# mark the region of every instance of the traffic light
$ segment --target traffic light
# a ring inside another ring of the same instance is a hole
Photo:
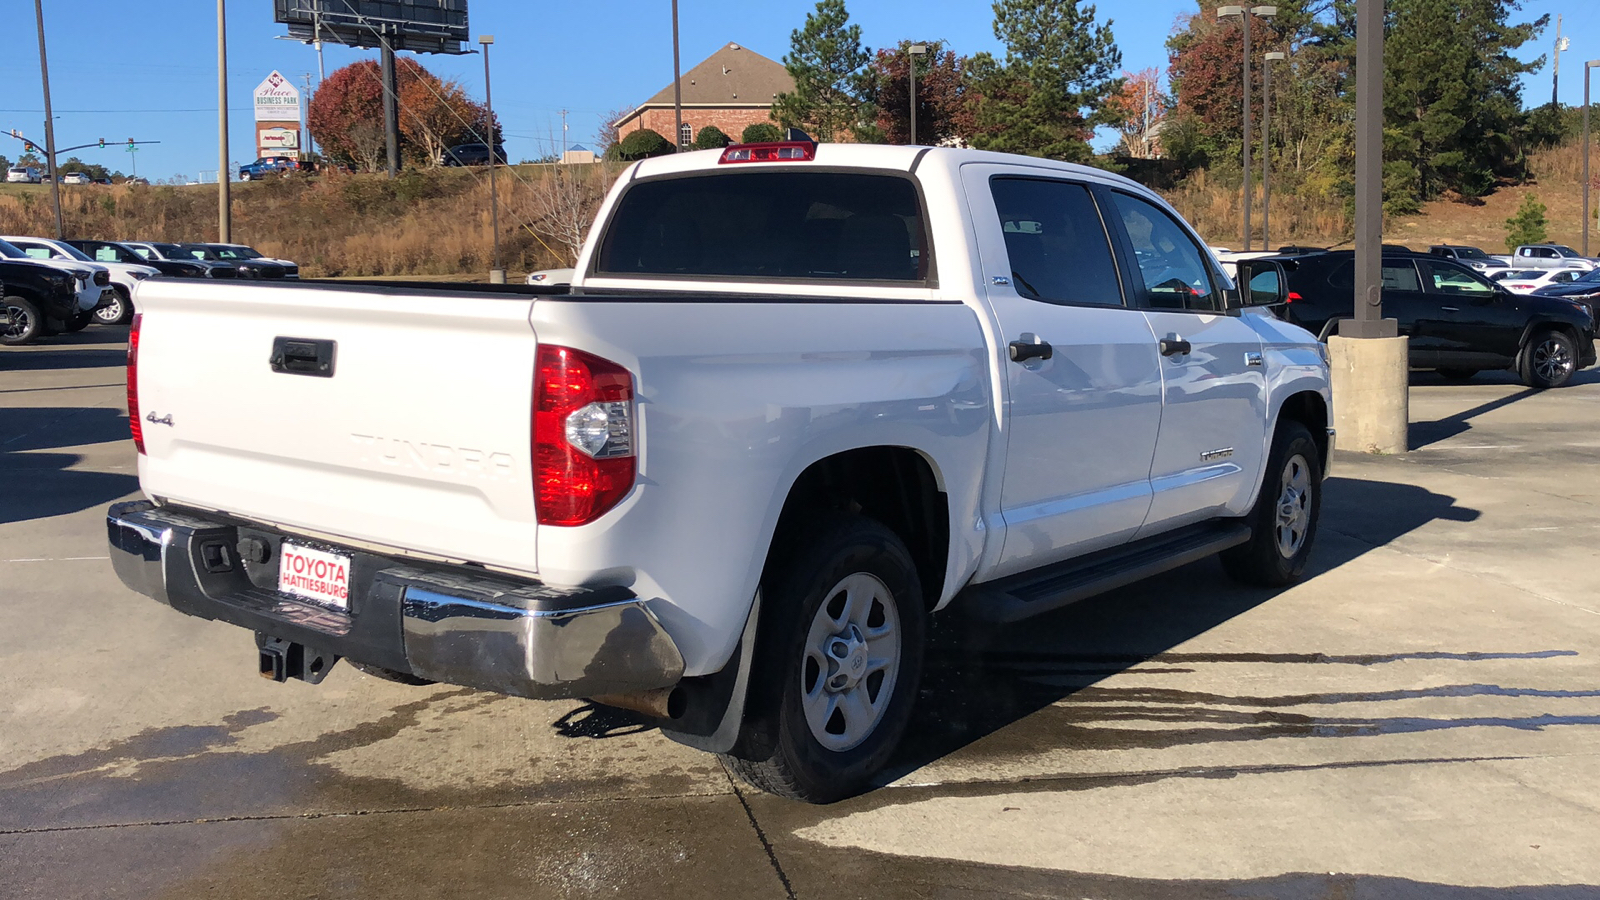
[[[105,140],[101,137],[98,142],[99,144],[99,148],[103,149],[105,146]]]
[[[24,141],[24,149],[26,153],[33,153],[35,149],[34,145],[30,142]]]
[[[134,139],[130,137],[127,141],[127,145],[130,150],[134,147],[135,143]]]

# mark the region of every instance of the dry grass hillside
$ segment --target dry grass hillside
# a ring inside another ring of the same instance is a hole
[[[345,175],[280,179],[233,186],[233,240],[253,245],[267,255],[299,260],[307,277],[416,276],[486,277],[491,257],[488,188],[485,170],[436,169],[408,172],[393,181],[377,175]],[[499,180],[502,256],[512,274],[569,264],[589,216],[618,172],[613,165],[521,166],[502,171]],[[1576,246],[1580,240],[1580,146],[1574,143],[1534,154],[1528,184],[1504,186],[1485,199],[1471,203],[1442,200],[1427,204],[1420,214],[1390,220],[1384,239],[1420,248],[1439,242],[1474,244],[1494,253],[1504,251],[1507,219],[1530,192],[1547,205],[1550,239]],[[69,236],[176,241],[216,239],[216,186],[123,186],[62,186],[63,208]],[[1311,199],[1274,194],[1271,244],[1334,245],[1348,240],[1353,230],[1341,199]],[[1219,185],[1200,171],[1166,195],[1213,245],[1237,247],[1239,243],[1238,190]],[[47,187],[0,185],[0,234],[50,234],[54,229]],[[1259,188],[1254,224],[1260,241]],[[1600,231],[1591,246],[1600,246]]]
[[[233,241],[252,245],[267,255],[297,260],[307,277],[485,275],[490,267],[491,233],[486,170],[438,169],[404,173],[393,181],[381,176],[332,174],[315,178],[292,177],[232,186]],[[571,242],[581,238],[581,226],[616,175],[611,165],[587,166],[520,166],[501,170],[497,180],[503,261],[513,273],[571,264]],[[217,240],[217,186],[62,186],[61,195],[68,236],[119,240],[210,241]],[[50,234],[54,231],[48,186],[0,185],[0,234]]]

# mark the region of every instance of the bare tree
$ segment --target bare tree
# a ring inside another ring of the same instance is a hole
[[[362,121],[351,124],[346,135],[352,157],[359,170],[365,172],[377,172],[386,164],[387,154],[386,136],[383,127],[378,123]]]
[[[600,203],[618,173],[617,166],[602,163],[577,165],[557,164],[546,167],[538,182],[531,185],[528,215],[524,217],[532,229],[558,257],[559,263],[564,266],[574,265]]]

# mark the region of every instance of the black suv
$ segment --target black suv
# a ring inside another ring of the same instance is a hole
[[[485,166],[489,164],[490,157],[487,143],[478,142],[457,145],[445,150],[441,155],[440,164],[446,166]],[[496,164],[507,165],[507,159],[504,147],[497,144],[495,158]]]
[[[1465,379],[1484,369],[1514,369],[1530,387],[1543,388],[1563,386],[1577,371],[1595,363],[1595,318],[1583,305],[1559,299],[1512,294],[1463,265],[1438,257],[1386,249],[1381,265],[1383,316],[1397,319],[1400,333],[1408,337],[1411,367],[1436,370],[1449,379]],[[1326,339],[1340,320],[1354,317],[1354,259],[1352,251],[1326,251],[1278,257],[1287,273],[1289,303],[1280,311],[1284,318]]]

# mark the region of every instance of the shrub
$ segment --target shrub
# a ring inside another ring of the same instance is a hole
[[[1545,216],[1546,208],[1532,193],[1524,195],[1521,205],[1515,215],[1506,220],[1508,231],[1506,242],[1508,251],[1513,251],[1519,245],[1544,243],[1548,240]]]
[[[618,157],[623,161],[634,161],[674,153],[674,146],[664,137],[652,129],[642,129],[629,133],[617,143]]]
[[[746,126],[741,135],[741,143],[755,143],[779,141],[783,139],[783,132],[775,125],[769,122],[762,122]]]
[[[727,146],[732,142],[730,137],[720,129],[713,125],[700,129],[693,143],[693,149],[719,149]]]

